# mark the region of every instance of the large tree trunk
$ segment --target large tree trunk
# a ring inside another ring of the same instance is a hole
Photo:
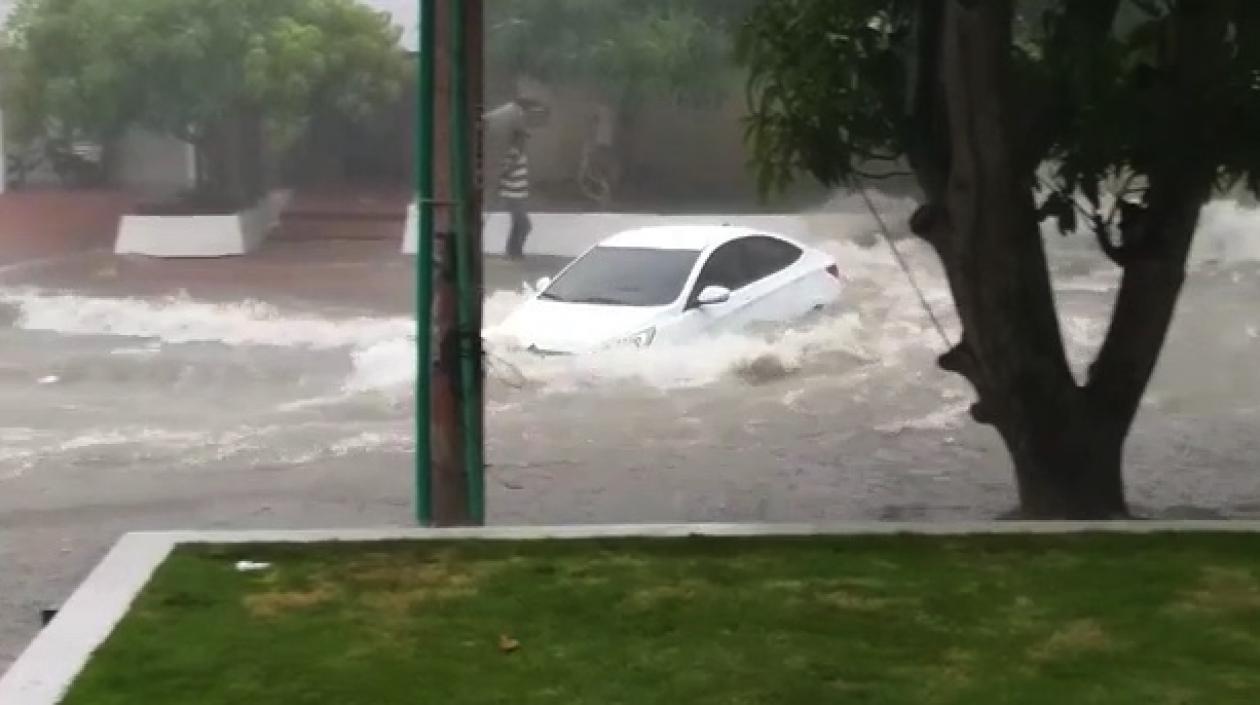
[[[206,205],[231,211],[247,208],[255,204],[266,191],[267,181],[265,158],[266,149],[263,120],[259,111],[252,109],[236,109],[207,128],[205,137],[195,143],[197,166],[197,198]]]
[[[1210,193],[1214,166],[1173,158],[1150,174],[1149,208],[1138,222],[1128,223],[1125,241],[1119,247],[1100,238],[1104,250],[1125,270],[1109,330],[1086,384],[1077,384],[1069,367],[1059,329],[1049,271],[1032,194],[1036,160],[1028,157],[1029,136],[1020,132],[1008,72],[1011,41],[1011,2],[923,1],[921,8],[920,60],[914,117],[923,133],[936,136],[910,154],[929,201],[913,218],[912,229],[933,245],[943,262],[963,328],[963,339],[940,359],[942,367],[967,377],[980,397],[972,412],[977,421],[995,426],[1014,460],[1022,516],[1030,518],[1106,519],[1128,515],[1122,471],[1124,445],[1171,323],[1184,278],[1185,264],[1200,208]],[[1211,55],[1225,26],[1218,13],[1184,13],[1184,53],[1174,72],[1184,105],[1191,106],[1210,62],[1198,58]],[[1183,112],[1188,122],[1197,119],[1194,109]]]
[[[955,0],[925,11],[925,22],[936,24],[922,35],[930,52],[925,83],[918,89],[920,105],[935,105],[918,116],[938,132],[946,148],[916,161],[930,205],[917,214],[912,227],[935,247],[944,265],[963,328],[963,340],[940,359],[943,368],[963,374],[975,387],[980,399],[971,411],[978,422],[995,425],[1014,461],[1022,515],[1039,518],[1102,518],[1126,514],[1121,468],[1128,423],[1112,423],[1095,415],[1087,393],[1076,384],[1063,348],[1048,267],[1032,195],[1033,166],[1020,159],[1007,71],[1011,33],[1011,5],[1004,2],[965,3]]]
[[[1076,417],[1004,432],[1014,462],[1022,517],[1034,519],[1092,519],[1125,517],[1128,513],[1122,475],[1122,456],[1127,430],[1108,423],[1090,424],[1091,414],[1083,413]]]
[[[980,397],[972,413],[978,421],[996,426],[1015,460],[1022,509],[1034,515],[1068,513],[1063,506],[1087,486],[1075,475],[1114,474],[1106,485],[1119,485],[1119,454],[1095,451],[1115,444],[1092,436],[1097,432],[1087,424],[1077,422],[1082,402],[1063,349],[1047,265],[1031,191],[1032,171],[1017,160],[1006,69],[1011,38],[1011,4],[1002,2],[968,3],[948,2],[943,16],[940,73],[950,149],[950,164],[938,197],[945,207],[930,238],[943,260],[964,331],[963,341],[942,359],[942,366],[960,372],[974,384]],[[1081,499],[1082,505],[1103,505],[1101,499]]]

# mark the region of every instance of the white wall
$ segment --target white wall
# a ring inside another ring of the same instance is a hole
[[[574,257],[609,236],[628,229],[665,225],[727,225],[752,228],[789,237],[806,243],[874,230],[875,226],[867,213],[770,214],[737,216],[705,215],[670,215],[607,213],[532,213],[531,217],[533,228],[525,247],[526,254]],[[508,214],[500,212],[485,213],[483,240],[484,251],[489,254],[502,254],[505,248],[510,222]],[[410,209],[403,236],[402,251],[407,254],[415,254],[417,237],[415,206]]]

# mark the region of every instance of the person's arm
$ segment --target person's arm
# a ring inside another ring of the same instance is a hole
[[[500,184],[509,177],[515,169],[516,165],[519,160],[519,149],[515,147],[511,147],[505,154],[500,163],[498,178]]]
[[[518,101],[512,101],[483,114],[483,121],[490,127],[496,129],[500,128],[515,129],[524,125],[525,119],[525,110]]]

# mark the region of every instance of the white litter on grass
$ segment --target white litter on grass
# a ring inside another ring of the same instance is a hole
[[[256,572],[270,569],[272,564],[264,562],[256,562],[243,560],[236,563],[235,567],[238,572]]]

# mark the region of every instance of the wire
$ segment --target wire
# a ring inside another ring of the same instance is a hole
[[[907,262],[898,249],[884,220],[877,210],[868,193],[864,182],[858,179],[857,183],[858,191],[872,216],[878,225],[885,241],[893,257],[905,275],[916,295],[920,304],[926,313],[939,336],[947,351],[954,347],[942,324],[924,294]]]
[[[515,365],[502,356],[497,354],[483,346],[483,355],[487,363],[487,370],[503,384],[513,389],[522,389],[529,384],[529,378]]]

